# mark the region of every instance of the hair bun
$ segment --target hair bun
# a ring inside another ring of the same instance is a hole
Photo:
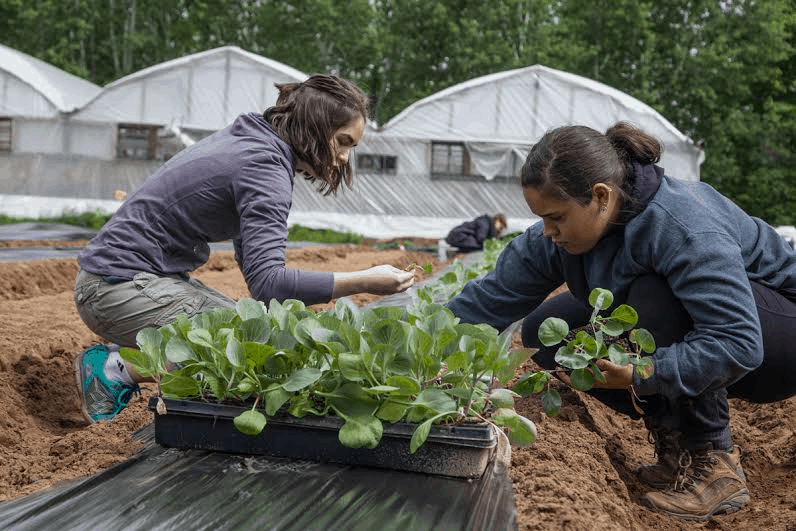
[[[618,122],[606,131],[605,136],[620,156],[620,159],[627,164],[628,162],[637,161],[646,164],[659,162],[662,151],[662,144],[655,138],[627,122]]]

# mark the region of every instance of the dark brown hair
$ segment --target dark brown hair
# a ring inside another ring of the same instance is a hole
[[[333,134],[359,117],[366,122],[369,102],[364,92],[353,83],[333,75],[315,74],[302,83],[275,84],[279,91],[279,96],[275,105],[265,110],[264,117],[284,141],[291,146],[297,158],[308,163],[318,177],[306,176],[307,179],[318,184],[318,190],[325,195],[336,192],[343,181],[351,189],[353,172],[350,161],[335,170],[331,145]]]
[[[662,149],[660,142],[641,130],[625,122],[619,122],[607,130],[604,135],[594,129],[583,126],[565,126],[548,131],[532,148],[521,170],[520,178],[523,187],[532,187],[544,190],[562,199],[572,199],[582,205],[588,204],[592,198],[592,187],[598,183],[607,183],[621,192],[623,201],[628,201],[634,178],[633,161],[643,164],[659,162]]]

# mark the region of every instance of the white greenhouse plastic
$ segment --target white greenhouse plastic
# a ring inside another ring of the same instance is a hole
[[[658,139],[665,146],[661,164],[670,176],[685,180],[699,181],[699,166],[704,159],[704,152],[654,109],[640,101],[607,85],[579,76],[538,65],[523,68],[484,76],[458,84],[414,103],[384,125],[379,134],[367,138],[367,150],[387,155],[399,155],[400,173],[429,173],[431,164],[429,156],[432,142],[448,142],[463,143],[469,153],[472,174],[490,181],[499,175],[514,176],[530,148],[549,129],[566,125],[585,125],[603,132],[619,121],[627,121],[643,129]]]
[[[101,87],[68,73],[45,62],[8,47],[0,45],[0,117],[18,117],[30,119],[53,119],[63,112],[70,112],[83,105],[95,96],[101,91]]]
[[[203,131],[215,131],[226,126],[242,113],[262,110],[275,103],[278,93],[274,83],[300,82],[308,77],[305,73],[273,60],[243,50],[234,46],[225,46],[158,64],[122,78],[106,86],[101,93],[72,116],[73,120],[89,122],[149,124]]]
[[[260,111],[276,102],[277,90],[274,83],[302,81],[308,76],[294,68],[232,46],[226,46],[161,63],[118,80],[102,89],[98,87],[80,101],[80,108],[58,108],[57,121],[35,121],[36,131],[31,129],[35,109],[11,117],[10,128],[13,142],[9,153],[0,152],[0,212],[14,216],[42,217],[59,215],[66,210],[79,212],[89,210],[115,211],[119,204],[114,198],[116,189],[131,193],[166,160],[181,148],[199,138],[225,126],[241,112]],[[12,65],[21,69],[9,75],[19,77],[28,70],[18,61]],[[63,77],[50,65],[49,79],[53,81]],[[48,77],[43,74],[39,78],[43,87]],[[124,132],[132,134],[125,145]]]
[[[349,212],[357,221],[349,225],[363,227],[382,236],[409,234],[430,237],[443,237],[453,227],[478,215],[502,212],[508,216],[509,231],[523,230],[537,219],[532,216],[519,190],[517,176],[530,148],[549,129],[565,125],[585,125],[603,132],[618,121],[629,121],[655,136],[665,146],[661,164],[670,176],[691,181],[699,180],[699,169],[705,154],[655,110],[631,96],[592,80],[539,65],[484,76],[455,85],[412,104],[378,130],[368,130],[357,150],[358,182],[352,198],[332,200],[299,196],[302,204],[313,202],[312,210],[324,212],[324,222],[337,221],[342,228],[338,213]],[[312,223],[311,219],[302,219],[302,223]],[[304,209],[297,209],[296,219]]]
[[[290,222],[316,228],[330,228],[380,238],[408,236],[442,238],[453,226],[483,214],[505,213],[511,231],[523,230],[535,221],[519,192],[518,172],[531,145],[549,128],[569,124],[584,124],[602,131],[620,119],[635,123],[656,136],[666,146],[662,164],[672,177],[698,181],[703,152],[649,106],[615,89],[578,76],[537,65],[489,75],[453,86],[412,104],[381,128],[371,122],[354,154],[356,174],[353,190],[341,190],[337,196],[324,197],[300,176],[296,178]],[[86,98],[80,108],[58,108],[57,121],[47,125],[35,121],[36,108],[25,111],[32,116],[13,116],[10,123],[14,142],[10,153],[0,153],[0,212],[17,216],[56,216],[65,210],[115,210],[120,204],[113,199],[116,189],[131,193],[162,163],[184,146],[230,123],[240,112],[260,112],[277,101],[276,83],[302,81],[308,75],[285,65],[230,45],[168,61],[117,80]],[[32,120],[40,126],[37,132],[22,126]],[[54,84],[61,74],[40,74]]]

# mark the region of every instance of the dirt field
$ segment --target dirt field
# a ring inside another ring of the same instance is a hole
[[[675,530],[698,529],[796,531],[796,398],[768,406],[732,401],[732,418],[735,440],[741,447],[752,500],[743,510],[701,523],[686,523],[649,511],[637,502],[644,488],[633,480],[631,470],[654,457],[642,422],[619,417],[587,395],[558,386],[564,401],[558,417],[544,417],[537,396],[517,401],[516,410],[538,423],[540,437],[531,448],[513,449],[511,475],[515,493],[519,530]],[[60,482],[91,475],[125,459],[137,450],[131,434],[151,421],[151,414],[145,406],[149,388],[112,422],[86,426],[77,410],[71,363],[75,354],[100,339],[83,325],[72,303],[72,289],[78,266],[74,259],[0,264],[0,501],[9,500],[45,489]],[[365,245],[288,250],[289,267],[335,271],[357,270],[386,262],[402,268],[412,263],[440,265],[432,255],[398,250],[381,251]],[[203,282],[236,298],[248,296],[247,289],[230,253],[215,253],[197,275]],[[355,296],[353,301],[363,306],[379,297]]]

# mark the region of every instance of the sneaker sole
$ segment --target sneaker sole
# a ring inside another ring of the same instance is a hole
[[[84,418],[89,424],[93,424],[95,421],[90,416],[85,406],[86,402],[83,389],[82,364],[83,353],[80,353],[75,359],[73,363],[75,380],[78,393],[78,407]]]

